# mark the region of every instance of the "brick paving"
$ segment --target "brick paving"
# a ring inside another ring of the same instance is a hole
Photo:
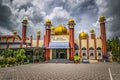
[[[0,68],[0,80],[110,80],[109,70],[108,69],[110,68],[113,79],[114,80],[120,80],[120,64],[114,63],[97,63],[91,64],[93,63],[87,64],[63,64],[59,63],[57,64],[53,63],[49,63],[47,64],[31,64],[16,66],[14,67]]]

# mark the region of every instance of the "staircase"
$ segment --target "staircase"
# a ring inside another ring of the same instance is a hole
[[[55,62],[60,63],[66,63],[64,62],[70,63],[74,63],[74,62],[68,59],[52,59],[47,62],[49,63],[57,63]]]

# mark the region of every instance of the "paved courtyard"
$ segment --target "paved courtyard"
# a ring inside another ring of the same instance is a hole
[[[82,64],[63,64],[59,63],[57,64],[53,63],[49,63],[47,64],[32,64],[16,66],[14,67],[0,68],[0,80],[120,80],[120,64],[114,63],[98,63]]]

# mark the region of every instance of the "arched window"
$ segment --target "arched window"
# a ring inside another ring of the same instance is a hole
[[[101,48],[99,47],[97,47],[97,50],[101,50]]]
[[[98,56],[101,56],[101,53],[99,51]]]
[[[84,48],[83,46],[82,50],[86,50],[85,46]]]
[[[94,50],[94,48],[92,47],[90,47],[89,50]]]
[[[94,54],[92,53],[90,53],[90,56],[94,56]]]
[[[83,53],[83,56],[86,56],[86,53]]]

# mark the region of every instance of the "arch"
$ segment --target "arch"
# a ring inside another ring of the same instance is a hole
[[[97,50],[101,50],[101,47],[97,47]]]
[[[86,53],[83,53],[82,56],[86,56]]]
[[[94,48],[92,47],[90,47],[89,50],[94,50]]]
[[[83,46],[82,50],[86,50],[85,46],[84,48]]]

